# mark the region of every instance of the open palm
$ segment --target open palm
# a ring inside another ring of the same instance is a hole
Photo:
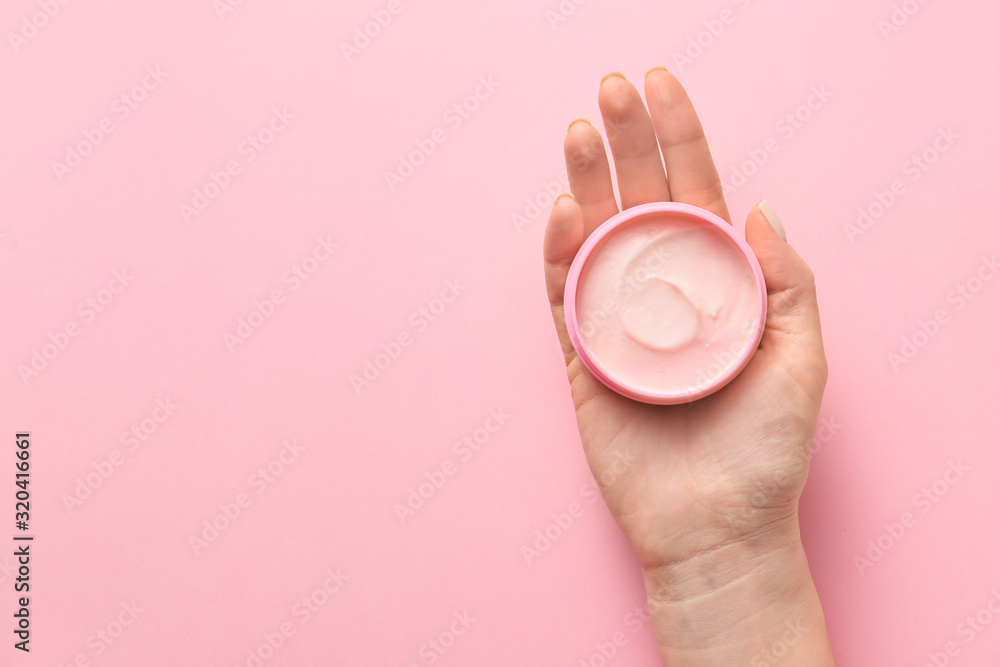
[[[563,351],[585,454],[609,508],[645,567],[657,567],[694,557],[740,539],[747,539],[794,525],[827,374],[813,276],[808,266],[771,224],[759,204],[747,217],[746,238],[762,266],[768,293],[767,322],[758,350],[742,373],[720,391],[688,404],[661,406],[634,401],[609,389],[587,370],[570,344],[563,313],[563,294],[569,265],[586,237],[603,222],[619,212],[608,158],[600,132],[586,122],[573,122],[564,143],[572,196],[558,199],[545,230],[544,255],[547,290]],[[618,73],[607,76],[600,86],[599,103],[612,155],[623,208],[656,201],[678,201],[707,209],[731,223],[722,188],[702,127],[688,95],[673,74],[655,67],[645,78],[646,108],[636,88]]]

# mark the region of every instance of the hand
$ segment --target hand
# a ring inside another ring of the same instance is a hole
[[[688,404],[661,406],[636,402],[609,389],[587,370],[570,344],[563,313],[563,293],[569,266],[587,235],[618,211],[608,159],[600,133],[587,122],[573,122],[563,145],[572,195],[557,199],[544,234],[544,259],[547,290],[564,355],[584,452],[608,507],[634,549],[645,574],[651,605],[676,606],[687,598],[704,597],[740,580],[776,554],[806,573],[793,595],[815,595],[799,540],[797,505],[803,488],[827,374],[813,274],[805,262],[769,221],[765,211],[777,220],[768,204],[756,204],[747,217],[746,237],[763,270],[769,296],[766,323],[759,349],[738,377],[716,393]],[[721,184],[700,121],[680,81],[663,68],[653,68],[645,78],[646,109],[636,89],[621,74],[607,75],[600,85],[599,103],[612,154],[623,208],[656,201],[677,201],[708,209],[731,223]],[[658,629],[662,654],[677,660],[677,636],[663,637]]]

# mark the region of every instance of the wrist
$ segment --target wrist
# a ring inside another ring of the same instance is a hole
[[[684,558],[645,567],[643,571],[651,617],[664,663],[672,666],[746,665],[750,667],[807,664],[819,667],[832,664],[822,611],[795,523],[794,529],[751,536],[715,546]]]

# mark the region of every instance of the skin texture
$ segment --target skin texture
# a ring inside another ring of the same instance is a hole
[[[570,344],[563,314],[563,293],[568,269],[583,240],[598,226],[621,209],[614,193],[610,162],[601,133],[581,118],[570,125],[564,147],[572,196],[560,196],[549,218],[544,239],[545,279],[555,325],[561,343],[584,451],[608,507],[634,549],[643,570],[654,630],[665,665],[833,665],[822,612],[799,536],[797,507],[807,476],[811,446],[828,372],[822,340],[814,274],[792,246],[780,237],[757,205],[746,219],[746,238],[761,264],[769,294],[766,326],[758,351],[740,375],[720,391],[692,403],[660,407],[633,401],[612,391],[589,373]],[[603,78],[598,97],[623,208],[654,201],[678,201],[708,209],[731,223],[721,184],[698,115],[678,79],[662,68],[653,68],[644,79],[646,105],[636,88],[617,72]]]

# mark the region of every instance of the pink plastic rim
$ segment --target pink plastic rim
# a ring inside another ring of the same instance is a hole
[[[640,205],[625,210],[607,220],[586,239],[571,264],[564,293],[564,314],[570,339],[581,360],[591,373],[607,386],[619,393],[635,400],[653,404],[676,404],[690,402],[714,393],[734,379],[750,361],[762,337],[766,318],[767,298],[766,284],[758,260],[746,241],[737,234],[733,226],[712,212],[687,204],[671,202],[660,202]],[[691,392],[673,393],[656,393],[645,391],[607,372],[586,346],[581,332],[576,303],[580,278],[588,259],[604,238],[623,225],[664,214],[674,218],[697,221],[717,227],[733,242],[747,262],[754,277],[757,296],[757,317],[754,335],[728,370],[713,381]]]

